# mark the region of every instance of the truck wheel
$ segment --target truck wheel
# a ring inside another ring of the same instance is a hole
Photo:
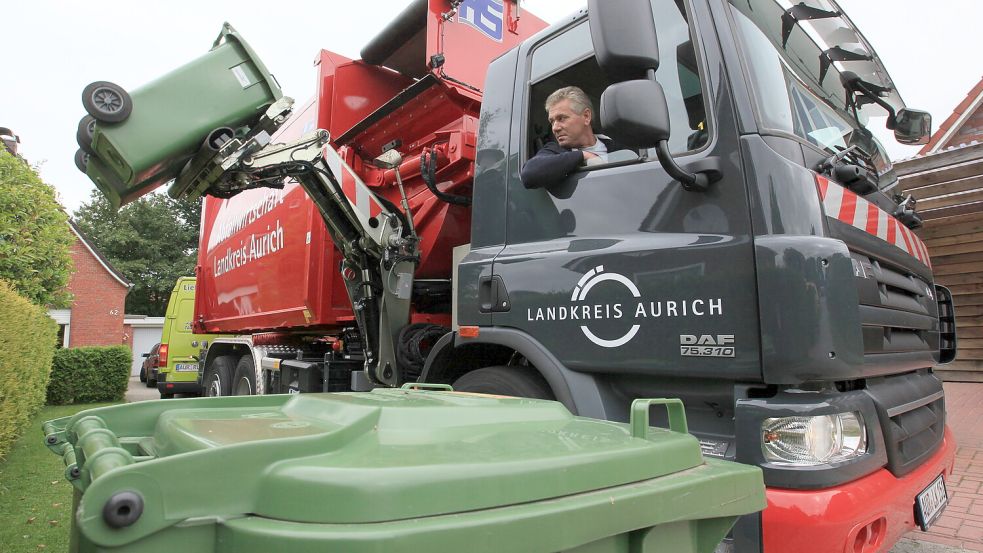
[[[110,123],[120,123],[129,117],[133,107],[132,101],[128,93],[120,86],[110,82],[98,81],[90,84],[83,89],[82,100],[83,106],[88,113],[98,121]]]
[[[255,384],[255,369],[252,355],[247,354],[242,357],[237,364],[232,386],[232,395],[241,396],[254,395],[256,387]]]
[[[464,375],[452,384],[455,391],[503,395],[536,399],[554,400],[555,398],[549,385],[539,372],[534,369],[526,367],[494,366],[475,370]]]
[[[204,395],[208,397],[230,396],[232,375],[234,371],[234,361],[232,356],[220,356],[215,359],[206,371],[203,387],[204,387]]]

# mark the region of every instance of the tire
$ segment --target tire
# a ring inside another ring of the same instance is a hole
[[[142,366],[141,367],[139,375],[140,381],[143,383],[147,383],[148,379],[147,378],[146,368]]]
[[[83,107],[96,121],[110,123],[118,123],[127,119],[132,111],[132,101],[128,93],[120,86],[110,82],[98,81],[90,84],[83,90],[82,99]]]
[[[454,391],[502,395],[535,399],[556,400],[549,385],[539,372],[534,369],[525,367],[494,366],[475,370],[460,377],[453,385]]]
[[[77,168],[83,173],[87,173],[87,165],[89,161],[90,154],[85,152],[83,149],[78,149],[75,154],[74,159]]]
[[[87,115],[80,120],[77,132],[77,142],[81,149],[88,154],[93,154],[92,141],[95,130],[96,120],[91,115]]]
[[[213,361],[206,371],[203,383],[203,396],[210,397],[228,396],[231,395],[231,386],[232,376],[234,372],[234,357],[225,355],[218,357]]]
[[[252,355],[248,354],[240,358],[236,366],[235,374],[232,380],[231,391],[232,395],[241,396],[254,395],[256,390],[255,375],[255,367]]]

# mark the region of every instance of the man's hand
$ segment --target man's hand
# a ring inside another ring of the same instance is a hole
[[[583,165],[586,166],[599,165],[605,163],[604,159],[595,153],[586,151],[582,151],[583,155]]]

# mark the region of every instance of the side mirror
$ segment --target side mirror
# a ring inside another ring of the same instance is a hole
[[[670,118],[663,88],[658,82],[650,80],[632,80],[614,84],[606,88],[601,97],[600,106],[600,118],[603,129],[619,142],[634,149],[645,149],[657,147],[658,142],[670,139]]]
[[[931,135],[932,117],[930,113],[924,111],[905,108],[897,112],[894,130],[895,138],[899,143],[911,145],[920,145],[928,143]]]
[[[144,358],[148,358],[150,355],[149,351],[148,353],[143,353],[142,356]]]
[[[643,78],[649,70],[653,71],[659,68],[659,53],[656,29],[650,0],[588,0],[589,24],[597,62],[610,80],[615,82]]]

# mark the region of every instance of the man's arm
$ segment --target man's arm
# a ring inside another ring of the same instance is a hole
[[[529,159],[523,167],[520,176],[525,187],[529,189],[549,187],[560,182],[583,165],[585,157],[584,152],[575,150],[566,150],[554,142],[550,142],[539,151],[533,158]]]

